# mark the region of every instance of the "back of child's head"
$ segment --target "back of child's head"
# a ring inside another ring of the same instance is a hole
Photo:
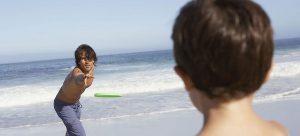
[[[181,10],[176,20],[173,30],[172,38],[174,43],[174,54],[176,63],[191,79],[195,87],[200,91],[204,92],[211,99],[217,98],[225,100],[238,99],[246,96],[258,90],[264,82],[272,64],[273,48],[273,33],[270,20],[264,10],[257,4],[250,0],[195,0],[187,3]]]
[[[95,65],[97,61],[97,56],[95,52],[89,45],[85,44],[82,44],[76,49],[75,54],[75,61],[78,68],[79,66],[79,64],[83,54],[84,56],[85,54],[85,58],[90,61],[93,60]]]

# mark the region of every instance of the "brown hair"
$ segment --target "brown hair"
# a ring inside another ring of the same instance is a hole
[[[273,52],[273,33],[270,20],[264,10],[257,4],[250,0],[194,0],[187,3],[181,10],[174,24],[172,37],[174,45],[174,54],[177,65],[189,75],[196,88],[205,93],[209,98],[234,99],[244,97],[254,92],[262,85],[271,67]]]
[[[94,60],[94,64],[96,64],[97,60],[97,57],[95,52],[89,45],[85,44],[82,44],[76,49],[75,54],[75,58],[76,66],[79,67],[79,63],[81,59],[82,54],[85,52],[86,58],[89,60]]]

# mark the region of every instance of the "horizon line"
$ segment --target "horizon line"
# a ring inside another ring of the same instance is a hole
[[[18,64],[23,63],[31,63],[45,61],[59,60],[68,59],[72,59],[74,58],[66,57],[65,58],[61,58],[45,59],[35,60],[27,61],[11,62],[5,63],[7,62],[1,63],[0,61],[0,65]],[[153,52],[160,51],[168,51],[173,49],[160,49],[158,50],[139,51],[127,52],[115,53],[111,53],[100,55],[98,56],[105,56],[120,55],[130,54],[139,53]]]

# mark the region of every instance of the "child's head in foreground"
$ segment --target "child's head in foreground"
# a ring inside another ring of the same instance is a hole
[[[81,44],[76,50],[75,53],[75,57],[76,67],[77,67],[84,71],[88,71],[91,70],[91,64],[94,65],[95,65],[97,61],[97,57],[95,52],[89,45],[85,44]]]
[[[184,75],[187,75],[196,89],[207,96],[210,99],[215,99],[227,101],[243,98],[252,94],[259,89],[266,79],[272,65],[273,47],[273,34],[270,20],[264,10],[257,4],[249,0],[194,0],[187,3],[181,10],[176,20],[173,30],[172,38],[174,43],[174,54],[177,67]]]

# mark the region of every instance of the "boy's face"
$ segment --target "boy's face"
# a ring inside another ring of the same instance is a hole
[[[80,58],[81,58],[79,62],[80,69],[84,72],[88,72],[92,70],[94,66],[94,60],[88,60],[86,57],[86,53],[84,52],[82,53]]]

